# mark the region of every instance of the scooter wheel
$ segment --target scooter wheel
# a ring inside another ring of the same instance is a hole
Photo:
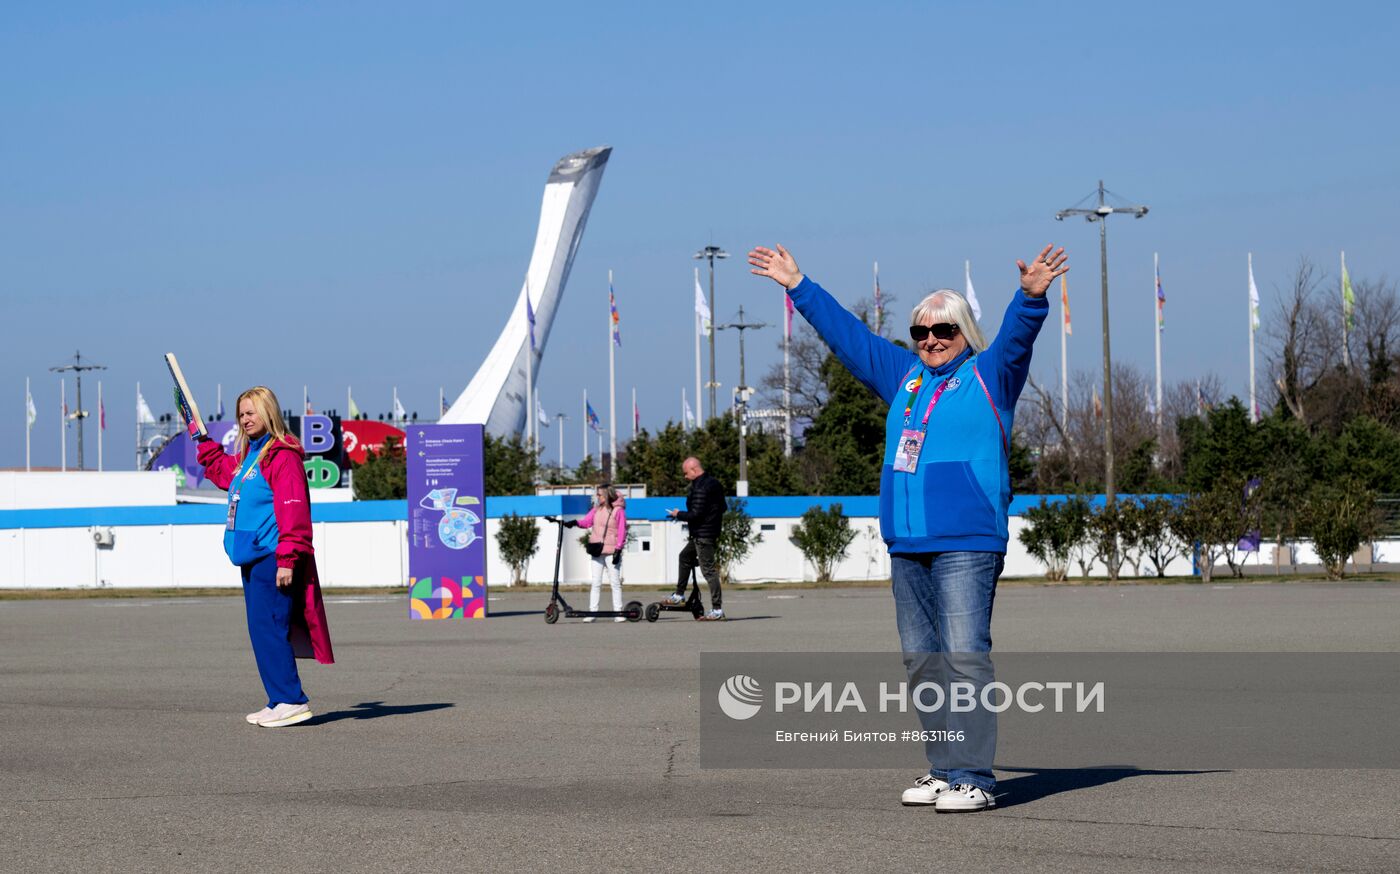
[[[546,607],[544,611],[544,618],[547,624],[554,624],[558,621],[560,614],[560,610],[555,602],[551,602]]]
[[[646,607],[645,614],[646,621],[654,623],[658,621],[661,610],[659,603],[652,603]]]
[[[637,601],[632,601],[627,604],[624,609],[625,618],[630,622],[637,622],[641,620],[643,615],[643,606],[641,602]]]

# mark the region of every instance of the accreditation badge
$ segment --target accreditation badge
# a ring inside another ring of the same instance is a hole
[[[239,495],[235,494],[229,500],[226,528],[227,532],[235,530],[235,524],[237,505],[239,499]]]
[[[893,468],[895,472],[915,473],[925,435],[924,430],[904,429],[901,434],[895,457]]]

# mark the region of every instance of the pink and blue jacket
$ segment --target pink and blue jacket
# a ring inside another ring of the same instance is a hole
[[[334,658],[313,547],[309,491],[304,468],[305,451],[294,436],[289,436],[271,446],[259,464],[259,472],[272,491],[271,518],[252,518],[240,511],[238,529],[276,532],[275,550],[278,567],[294,571],[293,588],[300,593],[293,601],[293,613],[290,623],[292,644],[297,658],[313,658],[323,664],[333,664]],[[221,489],[228,490],[244,459],[228,455],[220,444],[206,439],[199,444],[198,458],[208,479]]]

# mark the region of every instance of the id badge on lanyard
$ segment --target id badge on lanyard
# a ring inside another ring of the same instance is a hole
[[[902,430],[896,452],[893,467],[893,471],[912,474],[916,472],[927,430],[929,418],[934,408],[954,376],[950,374],[935,390],[918,429],[906,427]],[[911,397],[906,411],[905,426],[910,425],[909,414],[915,398]],[[918,382],[911,387],[917,395]]]
[[[230,493],[226,526],[227,531],[235,531],[235,523],[238,504],[241,498],[241,489],[246,481],[253,476],[257,469],[257,464],[255,460],[250,468],[238,479],[236,488]]]

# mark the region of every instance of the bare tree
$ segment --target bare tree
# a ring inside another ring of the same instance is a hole
[[[1267,375],[1294,418],[1305,424],[1309,423],[1307,396],[1329,370],[1334,367],[1340,353],[1340,332],[1329,314],[1333,308],[1322,307],[1319,299],[1323,278],[1306,258],[1300,258],[1289,288],[1279,291],[1279,306],[1273,310],[1264,330],[1267,345],[1264,355]]]

